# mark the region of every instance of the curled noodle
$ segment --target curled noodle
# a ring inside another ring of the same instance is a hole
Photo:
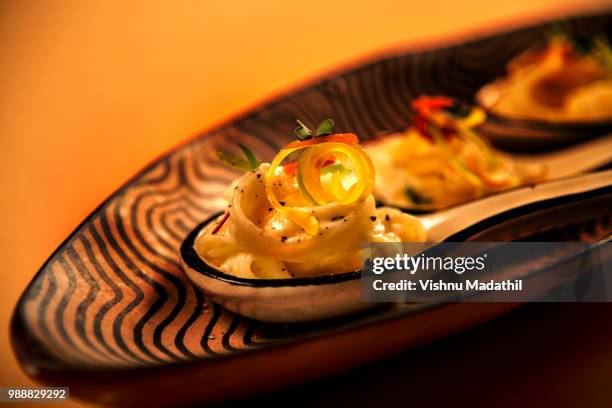
[[[271,166],[263,163],[259,168],[246,174],[235,184],[228,209],[229,219],[216,233],[212,234],[217,223],[213,222],[203,229],[196,241],[196,250],[206,262],[222,271],[239,277],[274,278],[284,278],[346,272],[357,270],[361,267],[360,246],[362,242],[377,241],[400,241],[404,238],[422,242],[425,238],[425,232],[420,222],[416,218],[393,209],[377,209],[372,196],[345,204],[333,202],[326,204],[300,207],[311,216],[317,218],[318,227],[315,234],[310,233],[283,212],[273,207],[267,196],[264,176]]]

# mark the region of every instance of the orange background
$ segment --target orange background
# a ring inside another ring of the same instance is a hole
[[[89,212],[138,169],[177,142],[299,81],[385,47],[439,38],[456,39],[467,33],[557,17],[567,13],[612,6],[609,0],[517,0],[501,2],[488,0],[436,1],[349,1],[311,0],[303,3],[275,0],[228,2],[196,1],[47,1],[26,0],[0,3],[0,174],[2,185],[0,244],[3,282],[0,286],[0,320],[4,334],[0,339],[0,387],[30,384],[18,368],[8,345],[8,320],[17,298],[44,260]]]

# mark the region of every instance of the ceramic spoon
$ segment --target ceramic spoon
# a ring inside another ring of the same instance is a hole
[[[190,233],[181,246],[181,257],[184,269],[192,282],[215,301],[227,309],[242,315],[260,320],[274,322],[298,322],[330,318],[368,308],[377,304],[360,301],[360,271],[308,278],[280,279],[244,279],[223,273],[207,265],[197,254],[194,248],[194,242],[201,228],[218,215],[214,215]],[[533,211],[533,206],[552,207],[569,202],[579,202],[587,196],[607,194],[612,190],[612,170],[611,170],[528,186],[442,211],[419,216],[427,231],[428,242],[439,242],[452,239],[462,232],[491,220],[500,223],[504,218],[513,219],[522,208],[527,214]]]
[[[575,146],[543,154],[524,155],[512,154],[511,156],[514,161],[519,164],[544,164],[548,167],[548,172],[547,176],[549,180],[570,176],[592,170],[608,164],[612,161],[612,134],[610,134],[591,141],[582,143]]]
[[[494,112],[491,108],[497,98],[488,98],[487,95],[491,95],[490,90],[497,88],[505,81],[498,80],[477,92],[475,97],[477,102],[487,113],[487,121],[480,126],[480,130],[498,147],[509,150],[518,149],[522,151],[535,150],[545,148],[552,148],[577,142],[608,133],[612,128],[612,119],[608,119],[592,121],[554,121],[542,119],[529,119],[504,116]],[[492,92],[498,94],[503,91]]]

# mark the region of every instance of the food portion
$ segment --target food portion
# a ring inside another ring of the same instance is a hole
[[[502,116],[523,119],[533,119],[560,122],[603,121],[612,119],[612,51],[608,42],[604,36],[582,39],[566,34],[557,34],[550,37],[546,44],[528,50],[514,59],[508,64],[506,77],[498,80],[482,88],[477,95],[481,104],[491,111]]]
[[[334,274],[359,270],[361,266],[360,245],[364,242],[420,242],[425,240],[425,230],[418,219],[393,208],[376,208],[372,192],[375,180],[374,167],[368,155],[359,144],[358,136],[351,133],[333,133],[334,122],[328,119],[322,123],[314,134],[301,122],[295,132],[298,140],[285,146],[270,163],[261,164],[247,148],[241,145],[245,158],[226,153],[218,154],[225,164],[247,172],[227,190],[228,205],[224,213],[204,228],[196,239],[195,248],[200,257],[209,265],[222,272],[243,278],[276,279]]]
[[[374,193],[377,198],[387,204],[408,208],[427,210],[444,208],[502,190],[543,179],[547,169],[541,165],[524,165],[516,163],[495,151],[474,129],[487,118],[482,109],[463,105],[445,97],[433,97],[423,96],[413,101],[412,106],[415,113],[413,125],[402,133],[386,136],[381,140],[367,144],[367,149],[376,169],[376,185]]]

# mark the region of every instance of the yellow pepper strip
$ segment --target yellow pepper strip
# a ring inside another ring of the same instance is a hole
[[[358,144],[351,142],[345,142],[329,141],[331,142],[311,143],[294,147],[289,145],[281,150],[273,160],[265,176],[266,194],[272,206],[311,235],[316,235],[319,227],[319,220],[313,215],[311,207],[333,203],[348,205],[365,200],[372,191],[374,184],[374,167],[369,157]],[[273,184],[278,169],[288,157],[298,151],[297,168],[294,175],[306,206],[290,206],[278,199]],[[324,164],[332,159],[335,163],[325,170]]]
[[[464,118],[454,119],[459,127],[468,128],[472,128],[477,126],[485,122],[486,118],[486,114],[482,108],[476,107],[472,107],[468,116]]]
[[[445,152],[452,167],[467,181],[482,191],[483,184],[493,188],[505,185],[512,185],[512,180],[505,176],[506,172],[499,168],[499,163],[493,149],[472,129],[486,120],[486,114],[482,108],[472,107],[465,118],[454,117],[443,110],[454,103],[451,99],[443,97],[421,97],[412,103],[419,114],[423,116],[431,125],[428,130],[436,142]],[[448,146],[440,129],[446,127],[454,128],[457,136],[462,137],[465,142],[471,145],[481,154],[485,161],[486,169],[481,168],[477,163],[472,169],[460,160]]]
[[[461,161],[457,158],[455,153],[450,149],[439,129],[432,125],[429,130],[438,144],[443,150],[447,156],[449,162],[454,169],[467,181],[474,186],[481,192],[483,184],[480,178],[475,174]]]
[[[485,159],[489,169],[494,169],[497,165],[497,158],[495,154],[489,145],[479,136],[470,128],[459,128],[459,133],[463,136],[466,141],[474,146],[478,152],[480,152]]]

